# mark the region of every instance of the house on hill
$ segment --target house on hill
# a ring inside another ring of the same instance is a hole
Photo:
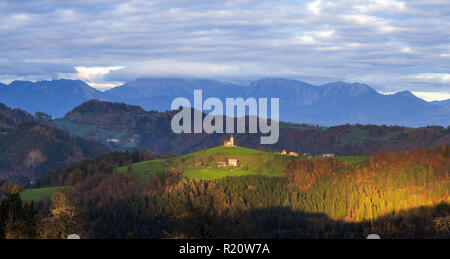
[[[295,156],[296,157],[300,155],[296,152],[289,152],[289,156]]]
[[[221,168],[222,167],[227,167],[227,163],[224,161],[221,161],[217,162],[217,167]]]
[[[321,154],[320,157],[325,158],[334,158],[335,156],[335,154]]]
[[[235,136],[231,135],[229,140],[225,140],[224,142],[224,146],[227,147],[234,147],[236,146],[234,141],[234,137]]]
[[[35,113],[35,117],[36,117],[40,119],[48,120],[52,120],[52,117],[49,115],[45,113],[41,112],[37,112]]]
[[[309,153],[303,153],[303,155],[302,156],[306,158],[313,158],[313,156]]]
[[[237,159],[228,159],[228,166],[233,167],[237,167],[239,162],[239,160]]]
[[[198,162],[196,163],[195,164],[196,169],[197,168],[201,168],[203,166],[202,162]]]
[[[116,144],[120,143],[120,140],[115,138],[110,138],[112,139],[107,139],[106,142],[111,143],[115,143]]]
[[[280,151],[275,153],[282,155],[287,155],[288,154],[286,150],[282,150]]]

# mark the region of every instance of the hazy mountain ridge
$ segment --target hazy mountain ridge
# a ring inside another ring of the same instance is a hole
[[[40,111],[47,113],[55,117],[62,117],[69,111],[79,104],[91,99],[97,99],[104,100],[109,99],[108,95],[99,91],[80,80],[72,80],[60,79],[62,80],[40,81],[34,83],[26,81],[14,81],[6,87],[0,87],[0,102],[11,107],[23,109],[30,113],[34,113]]]
[[[339,125],[348,123],[355,124],[399,125],[413,127],[432,125],[438,125],[446,127],[450,124],[450,107],[444,102],[427,102],[415,96],[408,91],[387,95],[380,94],[365,84],[340,82],[330,83],[320,86],[316,86],[296,80],[277,78],[267,78],[251,82],[247,85],[203,79],[155,78],[141,78],[104,92],[101,92],[78,80],[64,80],[40,81],[35,83],[24,81],[14,81],[8,86],[0,86],[0,101],[12,107],[17,107],[32,113],[42,111],[56,117],[62,117],[76,106],[93,99],[137,105],[147,110],[154,110],[165,111],[170,109],[171,103],[176,97],[185,97],[193,101],[193,90],[198,89],[203,89],[203,99],[211,97],[217,97],[225,102],[225,98],[248,97],[261,98],[280,98],[280,120],[289,122],[317,124],[327,126]]]
[[[447,109],[448,110],[450,110],[450,99],[446,99],[448,100],[437,101],[433,101],[432,103],[438,105]]]

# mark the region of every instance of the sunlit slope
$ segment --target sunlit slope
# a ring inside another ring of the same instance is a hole
[[[40,188],[30,189],[24,190],[21,194],[21,198],[26,201],[34,200],[35,201],[40,201],[50,197],[56,192],[58,191],[65,190],[72,188],[71,186],[56,186],[54,187],[50,187]]]
[[[143,178],[147,178],[156,173],[167,171],[171,168],[183,169],[185,177],[199,179],[216,179],[231,176],[253,175],[276,176],[282,176],[286,163],[294,158],[292,157],[279,155],[274,153],[267,152],[241,147],[226,147],[221,146],[209,149],[178,157],[166,159],[151,160],[133,164],[128,167],[122,167],[118,169],[124,173],[133,173]],[[217,167],[219,162],[224,162],[228,163],[228,159],[236,159],[239,161],[238,166]]]

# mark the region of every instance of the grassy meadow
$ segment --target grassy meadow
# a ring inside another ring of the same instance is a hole
[[[52,196],[55,192],[62,190],[66,190],[72,188],[71,186],[57,186],[53,187],[39,188],[31,189],[27,189],[22,192],[21,195],[22,200],[27,201],[32,201],[30,200],[39,201]]]
[[[199,179],[217,179],[229,176],[256,175],[275,176],[282,176],[286,163],[290,160],[295,159],[294,157],[284,156],[272,153],[241,147],[226,147],[221,146],[173,158],[165,159],[159,159],[141,162],[133,164],[129,167],[122,167],[117,169],[123,173],[133,173],[145,179],[150,177],[156,173],[163,172],[171,168],[184,169],[184,176],[188,178]],[[228,167],[218,168],[216,163],[222,161],[226,162],[229,159],[238,159],[240,164],[236,167]]]

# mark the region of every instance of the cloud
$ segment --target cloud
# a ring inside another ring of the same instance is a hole
[[[307,35],[302,35],[304,36],[297,37],[297,39],[298,43],[303,44],[315,44],[317,43],[315,39],[311,36]]]
[[[112,71],[123,69],[126,67],[120,66],[112,66],[110,67],[75,67],[76,73],[60,73],[59,77],[70,79],[78,79],[82,80],[87,83],[91,86],[100,90],[107,90],[112,88],[123,84],[125,82],[118,80],[120,81],[105,81],[104,77]]]
[[[308,9],[315,15],[319,15],[321,13],[321,9],[320,7],[322,3],[323,2],[319,0],[315,0],[317,1],[314,1],[308,4]]]
[[[37,76],[54,77],[61,73],[71,73],[75,72],[74,68],[70,65],[65,63],[57,62],[44,62],[37,60],[32,60],[16,61],[18,60],[13,61],[9,58],[4,58],[0,57],[0,76],[10,75],[11,76]]]
[[[78,73],[77,72],[77,77],[83,80],[89,81],[93,81],[101,79],[104,75],[110,73],[110,71],[119,70],[125,68],[122,66],[117,66],[113,67],[75,67],[75,68]]]
[[[415,92],[411,92],[418,97],[423,99],[427,101],[440,101],[450,99],[450,93],[446,92],[419,92],[413,91]]]
[[[318,84],[336,80],[359,81],[370,85],[381,91],[450,92],[449,85],[445,76],[450,70],[449,54],[450,50],[450,3],[446,1],[413,0],[409,1],[389,0],[354,0],[268,1],[246,0],[210,1],[189,0],[185,1],[95,0],[70,0],[62,2],[58,0],[26,1],[0,1],[0,80],[5,81],[21,78],[36,80],[63,77],[84,79],[99,88],[113,87],[120,82],[146,76],[170,76],[224,78],[253,78],[275,76],[294,78]]]
[[[414,79],[416,79],[420,81],[435,82],[450,83],[450,74],[444,73],[438,74],[440,73],[428,73],[424,74],[420,74],[414,77]]]
[[[115,69],[104,75],[104,80],[123,81],[130,81],[137,78],[154,77],[180,77],[199,78],[224,79],[236,78],[241,79],[254,79],[258,78],[263,74],[270,76],[277,76],[273,71],[275,70],[279,70],[279,68],[275,68],[269,64],[265,65],[245,63],[241,64],[233,63],[234,64],[218,63],[192,62],[179,60],[159,59],[160,60],[155,60],[139,62],[133,62],[120,69]],[[288,73],[286,70],[284,73]]]
[[[369,3],[354,6],[354,8],[358,11],[362,13],[393,13],[391,12],[397,13],[401,13],[405,11],[406,10],[406,6],[405,2],[401,1],[387,0],[375,0],[373,1],[369,1]]]

